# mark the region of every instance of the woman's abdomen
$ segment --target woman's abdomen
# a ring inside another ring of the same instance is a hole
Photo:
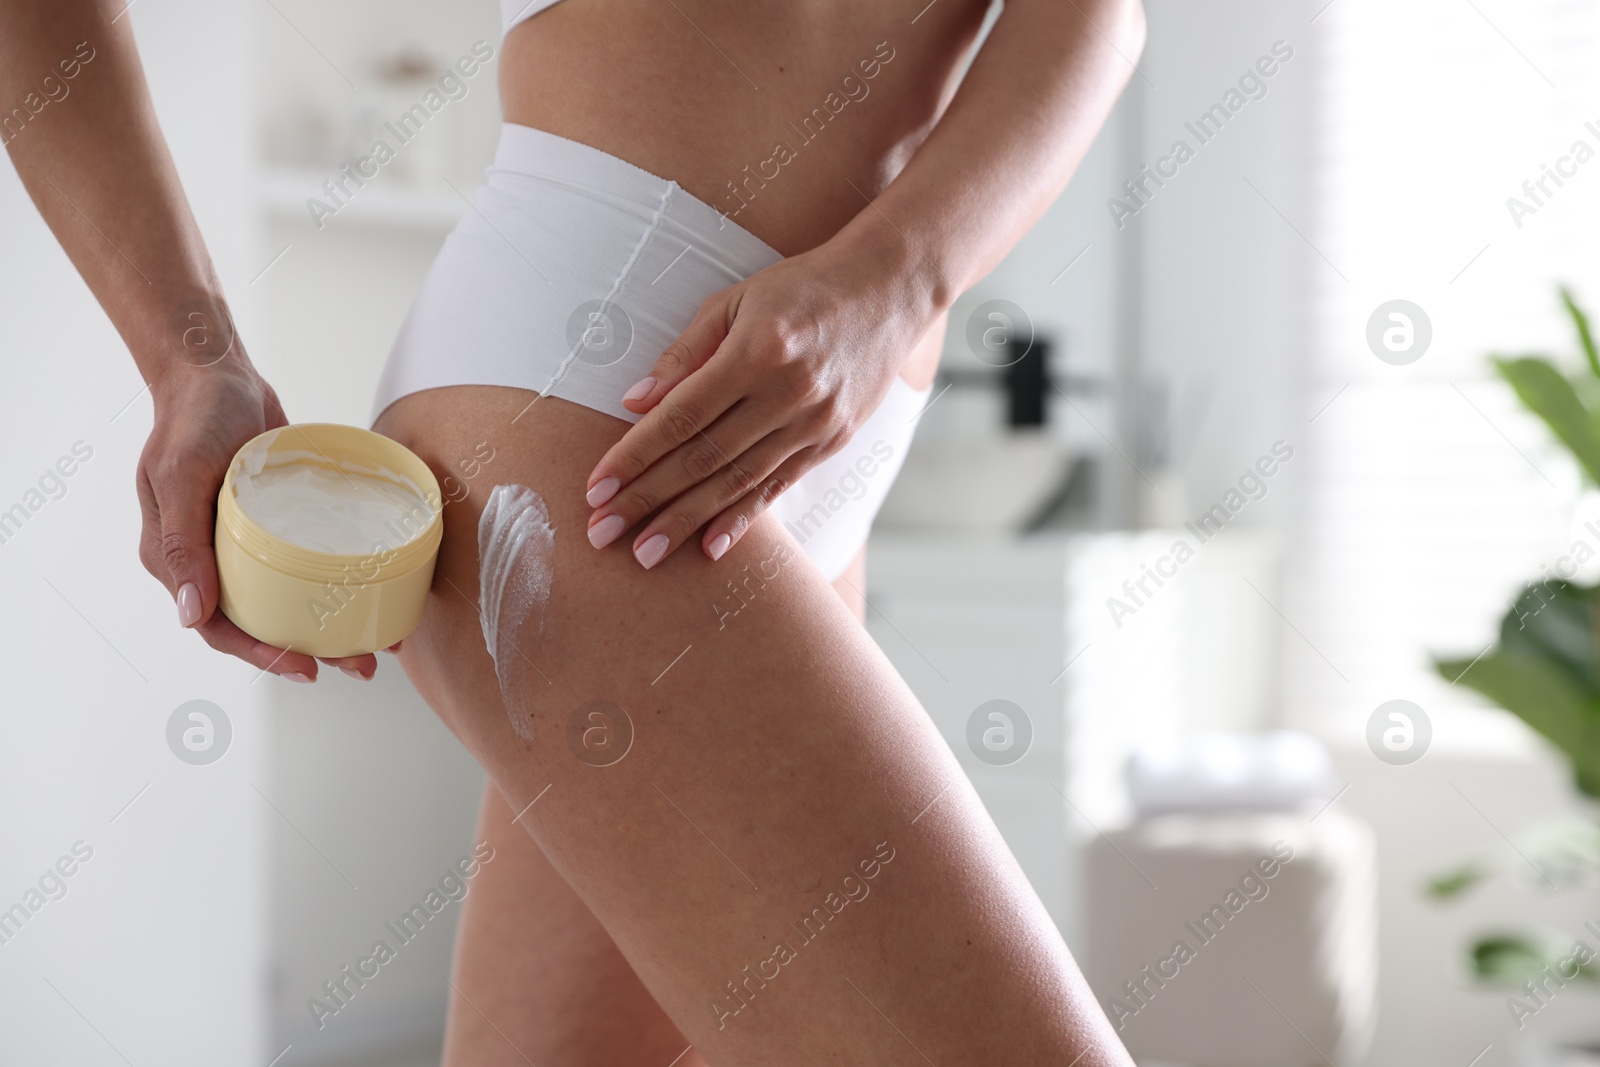
[[[916,7],[830,0],[756,6],[720,0],[675,0],[670,4],[638,4],[623,0],[564,0],[514,28],[505,40],[500,77],[504,118],[588,144],[668,179],[732,218],[784,255],[795,255],[827,240],[893,179],[931,129],[948,98],[959,59],[976,35],[986,4],[969,0],[946,0],[916,17]]]

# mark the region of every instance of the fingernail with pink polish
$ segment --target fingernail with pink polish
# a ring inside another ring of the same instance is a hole
[[[294,673],[286,673],[280,676],[295,683],[306,684],[312,684],[316,680],[310,676],[303,673],[296,672]]]
[[[586,500],[590,507],[599,507],[611,499],[620,487],[620,480],[613,476],[604,478],[593,486],[586,494]]]
[[[367,676],[363,675],[360,671],[354,668],[346,666],[341,666],[339,670],[347,676],[357,680],[366,681],[370,680]]]
[[[588,538],[593,547],[600,550],[613,542],[625,529],[627,524],[625,518],[619,515],[610,515],[591,526],[588,530]]]
[[[654,376],[647,376],[633,385],[623,396],[623,401],[637,401],[646,398],[656,386],[657,380]]]
[[[193,582],[189,582],[180,587],[177,597],[177,608],[181,627],[189,628],[195,626],[200,620],[202,612],[202,604],[200,592],[197,585]]]
[[[724,533],[715,537],[706,550],[713,561],[720,560],[731,546],[731,535]]]
[[[649,569],[661,561],[668,549],[670,539],[664,534],[655,534],[635,549],[634,555],[638,561],[645,569]]]

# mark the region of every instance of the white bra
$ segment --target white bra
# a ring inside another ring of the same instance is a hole
[[[558,0],[500,0],[502,16],[503,34],[508,32],[517,25],[560,1]]]

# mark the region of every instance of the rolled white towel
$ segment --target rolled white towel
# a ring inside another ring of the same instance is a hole
[[[1318,739],[1299,731],[1274,731],[1260,734],[1211,732],[1143,746],[1130,757],[1126,772],[1131,801],[1140,818],[1171,812],[1228,810],[1291,811],[1309,803],[1325,802],[1339,788],[1328,751]]]

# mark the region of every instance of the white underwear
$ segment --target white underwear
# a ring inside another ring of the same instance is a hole
[[[626,390],[650,371],[661,352],[681,333],[705,298],[784,258],[768,245],[680,187],[599,150],[534,128],[507,123],[473,211],[451,232],[423,284],[381,375],[373,418],[400,397],[428,389],[468,384],[514,387],[564,399],[629,422],[641,418],[620,404]],[[886,398],[844,449],[807,473],[771,509],[830,581],[838,577],[860,549],[909,446],[914,422],[928,394],[896,378]]]

